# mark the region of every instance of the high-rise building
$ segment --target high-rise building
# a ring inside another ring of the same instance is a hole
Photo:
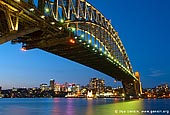
[[[55,82],[54,91],[56,94],[60,92],[61,91],[60,87],[61,89],[61,85],[56,83]]]
[[[99,94],[104,93],[105,85],[105,81],[102,79],[95,78],[91,78],[89,84],[89,90],[92,90],[93,94],[98,94],[101,95]]]
[[[54,90],[55,80],[54,79],[50,79],[50,89],[53,90]]]

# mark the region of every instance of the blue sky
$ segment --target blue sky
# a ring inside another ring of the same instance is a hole
[[[111,20],[113,27],[117,30],[122,41],[124,45],[130,59],[134,71],[139,71],[141,75],[141,81],[144,88],[149,87],[153,87],[159,84],[164,83],[170,83],[170,60],[170,50],[169,46],[170,40],[170,2],[169,0],[162,0],[164,1],[156,0],[102,0],[87,0],[91,3],[106,17]],[[4,44],[0,45],[0,84],[3,88],[22,87],[31,87],[38,86],[42,83],[48,83],[51,78],[55,79],[56,83],[72,82],[79,83],[82,85],[86,85],[91,77],[95,77],[102,78],[106,80],[106,85],[119,86],[122,84],[118,83],[113,83],[114,79],[108,76],[97,71],[68,60],[38,49],[34,49],[23,53],[20,49],[22,44],[13,45],[9,42]]]

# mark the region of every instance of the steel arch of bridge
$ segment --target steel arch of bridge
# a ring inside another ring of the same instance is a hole
[[[58,23],[59,21],[63,23],[61,27],[57,28],[53,27],[54,28],[60,30],[60,28],[65,28],[71,31],[72,36],[89,47],[94,47],[93,50],[97,52],[98,50],[101,56],[102,55],[106,55],[108,60],[121,67],[122,69],[130,74],[135,77],[133,72],[132,67],[125,49],[120,38],[115,30],[111,24],[111,21],[105,18],[103,14],[102,14],[93,6],[85,0],[31,0],[12,0],[19,4],[22,2],[29,4],[29,12],[36,12],[40,14],[41,14],[41,18],[45,20],[46,16],[52,18],[51,23],[49,24],[54,25]],[[18,29],[19,19],[19,15],[22,14],[22,11],[12,15],[16,15],[14,21],[16,22],[12,22],[12,17],[8,18],[8,24],[11,32],[12,31],[17,31]],[[35,30],[28,30],[28,33],[38,30],[36,27]],[[10,16],[10,14],[9,13],[5,14]],[[6,0],[9,2],[10,4],[10,0]],[[4,9],[8,11],[8,8]],[[31,22],[34,23],[34,20]],[[35,24],[36,26],[36,21]],[[55,32],[51,33],[52,34]]]
[[[121,66],[122,66],[123,69],[127,69],[131,73],[133,73],[132,67],[125,49],[118,35],[118,34],[112,26],[110,21],[104,17],[104,15],[100,13],[97,9],[85,0],[56,0],[52,1],[46,0],[39,0],[39,5],[38,7],[40,11],[44,13],[44,14],[54,18],[57,21],[65,21],[66,26],[72,30],[74,34],[74,37],[79,36],[91,45],[92,45],[109,57],[111,61],[112,60]],[[84,36],[80,35],[84,34]]]
[[[119,36],[111,24],[111,21],[107,19],[93,6],[85,0],[22,0],[0,0],[0,44],[4,43],[8,41],[12,40],[12,43],[23,43],[23,48],[28,49],[39,48],[44,50],[69,59],[88,66],[98,70],[119,80],[122,81],[123,86],[127,95],[138,95],[140,86],[140,78],[136,76],[133,72],[128,56]],[[70,52],[73,48],[74,49],[72,57],[69,56]],[[87,60],[84,56],[86,57],[91,56],[91,59]],[[68,43],[68,39],[71,40],[72,45]],[[100,63],[103,67],[96,64]],[[76,54],[80,53],[80,57]],[[73,46],[74,42],[76,44]],[[82,53],[85,52],[86,54]]]

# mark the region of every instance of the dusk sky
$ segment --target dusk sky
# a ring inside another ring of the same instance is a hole
[[[113,26],[118,33],[128,54],[134,71],[140,71],[142,85],[144,88],[149,87],[154,87],[158,85],[163,83],[167,83],[170,85],[170,32],[170,0],[87,0],[95,7],[108,19],[110,19]],[[9,42],[4,44],[0,45],[0,85],[3,89],[15,87],[38,87],[42,83],[49,83],[50,78],[54,79],[58,83],[70,82],[71,83],[78,83],[82,85],[86,85],[91,77],[96,77],[100,78],[105,79],[106,85],[110,85],[114,87],[121,86],[120,82],[114,84],[114,79],[106,75],[95,70],[76,63],[50,53],[37,49],[35,49],[24,52],[20,50],[22,44],[13,45]]]

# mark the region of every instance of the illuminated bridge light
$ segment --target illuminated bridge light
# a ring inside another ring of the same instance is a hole
[[[107,54],[106,50],[104,53],[105,54]]]
[[[79,37],[84,38],[84,34],[83,34]]]
[[[63,23],[64,23],[64,19],[60,19],[60,22]]]
[[[62,30],[62,27],[57,28],[60,30]]]
[[[91,50],[95,50],[95,48],[94,48]]]
[[[71,39],[68,41],[73,44],[75,44],[75,40]]]
[[[54,23],[56,22],[51,22],[52,25],[56,24]]]
[[[91,43],[91,40],[88,40],[88,43]]]
[[[100,51],[102,51],[102,48],[99,48]]]
[[[73,27],[71,27],[71,30],[74,32],[76,29]]]
[[[97,47],[97,44],[95,44],[94,47]]]
[[[87,45],[87,47],[90,47],[90,45]]]
[[[73,37],[76,39],[77,39],[77,36]]]
[[[101,56],[104,54],[100,53]]]
[[[119,66],[119,61],[117,59],[116,61]]]
[[[16,2],[20,2],[20,0],[13,0]]]
[[[108,57],[111,57],[111,54],[108,54]]]
[[[46,17],[44,15],[40,16],[40,17],[44,19]]]
[[[34,8],[30,8],[29,11],[33,12],[34,10]]]
[[[79,42],[82,42],[82,40],[79,40]]]
[[[48,13],[50,11],[49,8],[45,8],[45,12]]]

